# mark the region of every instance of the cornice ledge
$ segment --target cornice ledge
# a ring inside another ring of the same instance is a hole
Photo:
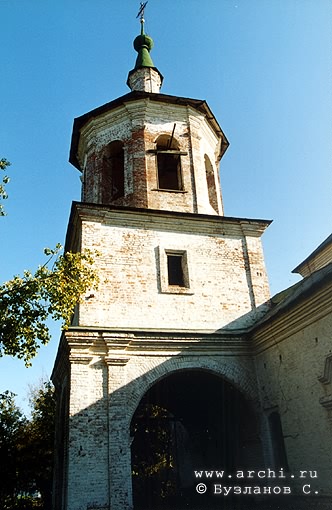
[[[105,363],[109,366],[125,366],[128,362],[130,358],[126,356],[120,355],[118,356],[108,356],[104,358]]]
[[[251,350],[246,339],[240,338],[218,338],[214,337],[206,338],[193,338],[189,335],[182,338],[175,335],[173,337],[165,338],[149,337],[131,339],[126,352],[136,355],[144,355],[148,353],[155,355],[162,352],[188,354],[198,353],[204,355],[209,354],[229,355],[234,353],[239,354],[250,354]]]
[[[93,358],[92,356],[88,355],[82,355],[78,353],[74,353],[69,355],[69,360],[70,364],[78,364],[89,365]]]
[[[87,344],[91,345],[98,341],[104,341],[101,332],[93,329],[88,329],[83,327],[79,329],[70,329],[65,332],[65,337],[69,346],[73,345],[77,346],[78,345],[86,346]]]
[[[146,224],[154,228],[155,224],[168,222],[174,227],[174,218],[179,218],[184,222],[188,223],[191,229],[193,224],[201,225],[202,222],[209,226],[206,228],[218,229],[220,233],[225,234],[231,233],[238,234],[242,234],[255,237],[260,237],[271,222],[271,220],[242,218],[214,215],[200,214],[185,212],[154,209],[140,208],[99,204],[86,202],[73,202],[70,221],[73,221],[73,216],[76,215],[80,221],[95,221],[101,223],[106,223],[112,218],[112,225],[115,220],[121,223],[125,220],[126,222],[131,221],[134,225],[139,221],[140,225],[145,218]],[[153,224],[151,221],[153,217]]]

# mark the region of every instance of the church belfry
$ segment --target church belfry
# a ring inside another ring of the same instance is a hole
[[[193,467],[219,462],[218,467],[262,462],[262,454],[255,416],[258,400],[252,353],[243,331],[257,319],[257,307],[270,298],[260,238],[270,221],[225,216],[219,180],[219,163],[229,143],[206,101],[159,93],[163,78],[151,59],[152,38],[145,34],[143,13],[145,4],[141,4],[141,32],[133,42],[138,58],[128,77],[130,92],[75,119],[69,160],[82,174],[82,199],[72,205],[66,240],[66,250],[98,250],[100,256],[95,260],[101,282],[97,291],[88,295],[77,307],[71,326],[62,336],[52,377],[58,394],[58,417],[56,479],[54,494],[56,510],[156,510],[193,487]],[[206,428],[207,405],[214,408],[213,399],[217,399],[222,409],[217,406],[211,439],[197,440]],[[153,451],[160,425],[168,438],[169,452]],[[230,424],[245,417],[251,431],[235,430]],[[153,465],[159,455],[172,460],[166,471]],[[206,395],[205,404],[197,404],[194,392],[200,388]],[[234,395],[238,395],[239,406],[234,406]],[[222,449],[225,442],[236,446]],[[142,448],[149,443],[150,454]],[[148,465],[152,476],[147,478]]]
[[[141,18],[141,34],[134,39],[134,47],[138,54],[134,69],[129,72],[127,84],[131,87],[131,92],[75,120],[70,155],[70,160],[82,173],[82,201],[107,205],[117,205],[185,212],[223,215],[223,207],[219,179],[219,162],[228,146],[228,141],[205,101],[159,94],[163,78],[153,63],[150,54],[154,41],[144,32],[144,19]]]

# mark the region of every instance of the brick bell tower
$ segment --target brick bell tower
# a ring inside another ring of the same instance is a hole
[[[243,332],[257,317],[257,307],[270,298],[260,237],[270,222],[224,216],[219,180],[219,163],[229,144],[206,101],[161,94],[162,76],[151,60],[152,39],[144,33],[144,20],[141,16],[141,33],[133,43],[138,56],[127,82],[132,91],[74,120],[70,161],[82,174],[82,200],[72,204],[65,250],[98,250],[100,254],[96,261],[101,283],[97,292],[87,294],[83,303],[78,305],[71,327],[62,335],[52,377],[58,394],[54,509],[59,510],[124,510],[158,508],[169,498],[177,499],[172,508],[181,507],[184,490],[191,486],[192,466],[196,468],[215,461],[213,450],[217,451],[219,464],[232,465],[242,455],[241,462],[257,462],[262,458],[257,430],[232,432],[222,417],[227,414],[229,421],[238,419],[245,408],[247,423],[257,411],[258,399],[252,353]],[[156,428],[149,428],[142,417],[151,405],[165,413],[159,423],[167,421],[164,431],[171,443],[168,468],[148,477],[141,466],[154,463],[141,457],[157,435]],[[222,409],[213,418],[219,428],[214,437],[216,446],[212,448],[206,436],[208,409],[197,405],[196,397],[198,392],[210,408]],[[170,472],[172,489],[168,495],[164,481]],[[235,445],[226,455],[222,446],[226,442]],[[196,407],[196,416],[189,410]]]

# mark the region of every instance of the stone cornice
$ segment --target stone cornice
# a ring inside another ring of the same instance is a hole
[[[245,336],[227,333],[207,333],[156,331],[110,330],[79,327],[74,327],[67,332],[66,337],[73,361],[78,362],[79,357],[84,362],[88,357],[99,356],[105,359],[107,363],[114,364],[113,360],[120,360],[118,364],[126,361],[131,356],[144,356],[177,355],[181,353],[181,355],[235,355],[252,356],[252,351],[250,342]],[[102,351],[100,348],[100,342],[106,347]]]
[[[68,228],[66,243],[66,250],[71,249],[72,245],[72,239],[81,221],[94,222],[103,225],[121,226],[131,228],[143,228],[149,230],[154,230],[158,229],[164,231],[187,233],[192,233],[203,235],[237,236],[260,237],[271,222],[270,220],[225,217],[225,216],[186,213],[171,211],[112,206],[77,202],[73,202]]]
[[[114,357],[109,356],[104,359],[107,365],[112,366],[124,366],[128,363],[129,359],[129,357],[122,356]]]
[[[89,365],[93,358],[91,356],[80,353],[74,353],[69,356],[69,362],[72,364],[78,364]]]

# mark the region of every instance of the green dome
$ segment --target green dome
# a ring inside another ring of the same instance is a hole
[[[154,67],[154,65],[149,52],[153,47],[154,43],[152,38],[145,34],[142,28],[142,33],[136,37],[133,44],[135,49],[138,53],[137,60],[136,58],[135,70],[143,67]]]
[[[133,44],[136,51],[139,52],[141,48],[145,47],[150,52],[154,45],[153,39],[152,38],[145,34],[138,35],[135,39]]]

